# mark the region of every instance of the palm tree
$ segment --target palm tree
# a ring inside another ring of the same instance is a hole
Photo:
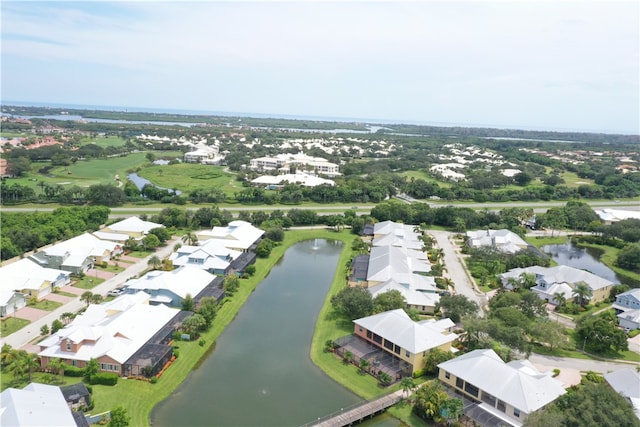
[[[26,351],[24,355],[25,361],[25,365],[28,372],[28,379],[30,384],[32,380],[32,375],[33,371],[38,369],[39,367],[40,369],[40,362],[39,358],[36,354],[26,353]]]
[[[412,377],[405,377],[401,379],[400,385],[403,391],[407,396],[408,398],[409,393],[415,389],[416,385]]]
[[[359,365],[361,370],[363,373],[367,372],[370,366],[370,362],[366,359],[362,358],[360,361]]]
[[[556,303],[557,304],[557,308],[559,308],[565,305],[566,303],[566,298],[563,293],[559,292],[553,295],[553,299]]]
[[[196,235],[193,231],[190,231],[183,235],[181,240],[191,246],[193,246],[197,244],[198,243],[198,239]]]
[[[586,305],[587,301],[591,298],[592,294],[591,290],[588,285],[583,282],[581,282],[576,284],[576,285],[571,294],[578,299],[580,306]]]
[[[91,298],[90,302],[94,304],[100,304],[104,299],[102,295],[98,294],[93,294]]]
[[[160,259],[157,255],[153,255],[148,261],[148,265],[150,266],[155,270],[156,270],[162,265],[162,261]]]
[[[90,291],[86,291],[80,296],[80,300],[86,302],[87,306],[89,305],[92,299],[93,295],[94,294]]]

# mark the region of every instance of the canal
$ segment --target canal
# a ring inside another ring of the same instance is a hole
[[[343,246],[342,242],[317,239],[296,244],[287,250],[283,259],[258,286],[233,321],[218,339],[215,351],[197,368],[173,394],[155,408],[151,416],[152,426],[297,426],[356,403],[361,399],[331,379],[311,362],[309,352],[317,316],[329,290]]]

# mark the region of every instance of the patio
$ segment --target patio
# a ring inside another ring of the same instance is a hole
[[[379,348],[354,335],[350,335],[334,340],[337,347],[336,352],[341,358],[347,350],[352,353],[354,362],[359,365],[361,359],[369,360],[371,366],[370,371],[373,375],[377,375],[381,372],[385,372],[395,381],[400,379],[404,376],[412,376],[412,370],[409,364],[395,356],[390,354]]]

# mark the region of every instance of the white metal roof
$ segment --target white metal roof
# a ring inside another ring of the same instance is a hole
[[[157,290],[164,289],[182,298],[189,294],[193,297],[197,295],[210,283],[214,280],[215,276],[199,268],[187,265],[171,271],[151,271],[141,278],[128,281],[127,284],[129,289],[148,290]]]
[[[398,345],[414,354],[420,353],[453,341],[458,337],[455,333],[443,334],[440,327],[435,327],[430,324],[423,324],[412,321],[403,309],[397,309],[354,320],[354,323]]]
[[[561,383],[553,378],[547,373],[540,373],[529,361],[513,361],[507,364],[491,349],[478,349],[445,362],[441,363],[438,367],[475,386],[527,414],[532,412],[552,402],[566,392]]]
[[[38,290],[45,280],[52,283],[57,281],[64,277],[68,277],[70,273],[66,271],[43,267],[30,259],[25,258],[6,265],[0,268],[0,291],[10,291],[26,289],[31,289]]]
[[[439,302],[440,298],[438,294],[434,293],[425,293],[409,289],[408,287],[398,283],[393,278],[383,283],[368,288],[373,298],[383,293],[395,290],[399,292],[404,297],[407,304],[411,305],[433,307]]]
[[[7,388],[0,395],[0,426],[48,426],[52,427],[61,426],[67,427],[76,425],[71,411],[59,387],[36,383],[31,383],[23,389]]]
[[[107,229],[113,231],[117,233],[119,232],[124,233],[131,232],[147,234],[152,229],[161,227],[164,228],[164,225],[143,220],[138,217],[133,216],[105,227]]]

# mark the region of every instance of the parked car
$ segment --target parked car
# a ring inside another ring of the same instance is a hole
[[[116,297],[121,295],[124,293],[124,289],[122,288],[116,288],[112,290],[110,290],[107,294],[108,296],[112,296]]]

